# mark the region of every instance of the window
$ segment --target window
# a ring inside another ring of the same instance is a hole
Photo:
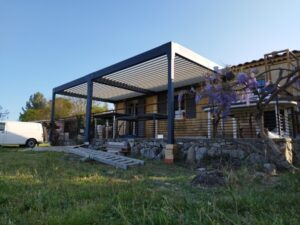
[[[188,118],[188,119],[192,118],[196,118],[196,109],[195,96],[193,95],[185,95],[187,94],[183,95],[180,106],[180,108],[179,109],[178,95],[175,95],[174,98],[174,103],[175,119],[181,119]],[[167,103],[168,105],[167,98],[167,93],[162,93],[158,95],[158,113],[162,113],[163,114],[167,113]]]
[[[6,131],[5,130],[5,123],[0,123],[0,132]]]
[[[177,94],[175,97],[174,95],[174,107],[175,115],[175,119],[184,119],[185,117],[186,109],[185,111],[186,107],[185,100],[185,96],[182,96],[182,98],[180,102],[179,103],[178,96]]]

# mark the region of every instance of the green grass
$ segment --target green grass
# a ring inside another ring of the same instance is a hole
[[[229,183],[224,187],[205,189],[191,186],[190,182],[195,173],[188,169],[174,165],[166,165],[161,162],[153,161],[147,161],[144,167],[133,168],[127,171],[115,169],[109,166],[95,163],[81,162],[74,157],[60,153],[42,152],[23,152],[15,148],[1,148],[0,153],[0,224],[92,224],[203,224],[299,224],[300,218],[300,174],[281,174],[276,181],[255,179],[248,175],[247,169],[243,169],[237,172],[228,174]]]

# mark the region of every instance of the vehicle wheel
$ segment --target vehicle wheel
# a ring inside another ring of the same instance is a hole
[[[35,147],[37,143],[35,139],[29,139],[28,141],[27,139],[26,146],[30,148],[34,148]]]

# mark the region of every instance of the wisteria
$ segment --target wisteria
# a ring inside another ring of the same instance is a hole
[[[265,78],[265,76],[261,76],[268,71],[258,74],[258,69],[251,69],[247,71],[239,73],[235,75],[229,68],[220,69],[216,67],[213,72],[204,77],[204,82],[196,90],[193,86],[190,90],[183,90],[178,93],[178,102],[180,107],[182,99],[185,94],[193,94],[195,97],[195,101],[197,105],[202,99],[207,99],[207,104],[205,108],[210,111],[214,129],[216,130],[221,119],[225,120],[231,113],[232,104],[238,103],[244,103],[248,105],[251,103],[256,103],[258,121],[261,120],[263,110],[265,106],[273,99],[277,92],[280,94],[285,87],[281,87],[279,78],[272,83],[272,81],[264,80],[260,84],[256,79],[261,77]],[[295,71],[290,72],[286,77],[285,82],[289,82],[289,80],[294,80],[289,85],[300,90],[300,85],[299,72],[294,72],[300,70],[296,68]],[[264,130],[262,126],[260,130]],[[280,67],[278,70],[281,71]]]
[[[230,109],[233,102],[236,102],[237,98],[236,94],[231,83],[234,78],[234,74],[227,69],[219,70],[221,69],[216,68],[214,73],[205,77],[205,85],[203,89],[196,93],[196,97],[195,99],[197,104],[202,98],[208,98],[208,106],[209,106],[214,118],[226,118],[230,113]]]

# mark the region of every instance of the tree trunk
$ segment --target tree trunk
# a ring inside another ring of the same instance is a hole
[[[264,141],[266,145],[266,149],[268,154],[268,156],[271,162],[275,164],[277,167],[286,169],[293,172],[296,170],[296,166],[295,168],[290,162],[288,162],[284,155],[274,141],[270,138],[269,138],[268,134],[266,134],[262,118],[263,118],[263,114],[262,111],[259,110],[259,111],[256,116],[256,121],[259,126],[260,130],[260,136]]]
[[[220,119],[220,116],[216,115],[215,114],[213,121],[213,138],[216,138],[217,137],[217,133],[219,132],[217,132]]]

